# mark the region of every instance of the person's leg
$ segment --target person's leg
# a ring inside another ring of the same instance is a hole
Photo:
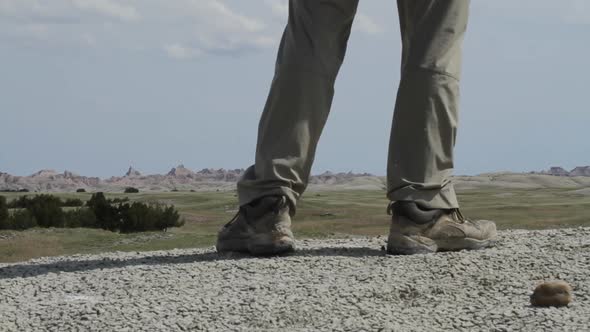
[[[467,23],[469,0],[398,0],[398,6],[403,46],[401,76],[396,103],[389,148],[387,177],[388,189],[387,197],[392,201],[413,201],[426,208],[459,208],[453,186],[450,180],[453,168],[453,151],[457,129],[462,45]]]
[[[219,231],[216,248],[219,252],[234,251],[248,252],[255,255],[280,254],[294,249],[294,239],[291,229],[291,217],[295,212],[296,202],[306,188],[318,141],[329,113],[334,91],[334,82],[344,57],[358,0],[289,0],[289,20],[280,44],[272,86],[259,125],[255,164],[247,169],[237,184],[240,208],[237,215]]]
[[[318,141],[328,116],[334,92],[334,82],[345,55],[347,43],[359,0],[289,0],[289,19],[279,48],[274,77],[268,98],[258,127],[258,140],[254,165],[248,168],[238,183],[239,205],[243,206],[265,196],[280,195],[286,196],[291,206],[291,214],[294,214],[296,202],[306,188]]]
[[[464,218],[458,208],[458,203],[450,178],[453,168],[453,151],[457,129],[462,40],[466,29],[469,0],[398,0],[403,45],[401,79],[395,108],[388,163],[388,197],[392,202],[388,209],[392,216],[387,248],[387,253],[398,254],[429,253],[444,250],[478,249],[493,246],[496,240],[496,227],[494,222],[485,220],[472,221]]]

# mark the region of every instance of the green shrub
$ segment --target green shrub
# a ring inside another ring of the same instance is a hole
[[[30,199],[25,195],[17,198],[13,200],[8,204],[8,208],[11,209],[23,209],[28,207],[32,204]]]
[[[77,209],[71,210],[64,212],[65,218],[65,227],[74,228],[81,228],[79,227],[88,228],[97,228],[97,220],[96,216],[92,210],[88,208],[81,208]]]
[[[35,204],[41,203],[42,204],[46,204],[49,199],[53,203],[58,203],[62,207],[80,207],[84,205],[84,203],[82,200],[75,198],[69,198],[64,201],[57,197],[49,195],[43,194],[42,195],[38,195],[31,198],[25,195],[11,201],[8,205],[9,208],[18,209],[24,209],[29,208]]]
[[[184,225],[184,220],[180,220],[180,216],[177,210],[172,206],[167,206],[162,209],[162,213],[156,224],[157,229],[166,231],[169,227],[180,227]]]
[[[77,227],[98,228],[125,233],[161,230],[166,230],[171,227],[179,227],[184,225],[184,220],[180,220],[180,215],[173,205],[167,205],[156,203],[149,204],[138,202],[129,203],[129,198],[108,200],[103,193],[99,192],[92,195],[86,203],[86,207],[81,207],[84,203],[78,199],[69,199],[63,202],[57,197],[44,194],[30,198],[23,196],[7,204],[5,198],[0,195],[0,229],[25,229],[38,226],[43,227]],[[63,211],[61,206],[78,207],[77,209]],[[9,207],[16,210],[11,216],[8,212]]]
[[[63,203],[59,198],[51,195],[43,194],[30,198],[25,195],[18,198],[12,201],[7,206],[12,209],[26,209],[32,214],[39,226],[44,227],[63,227],[64,219],[62,208]]]
[[[8,206],[7,202],[6,197],[2,196],[0,196],[0,220],[4,220],[8,218]]]
[[[62,209],[62,203],[59,198],[51,195],[43,194],[36,196],[30,200],[26,209],[31,212],[39,227],[64,227],[65,222],[64,213]]]
[[[19,192],[29,192],[29,190],[27,189],[0,189],[0,192],[14,193],[14,192],[18,193]]]
[[[80,188],[75,191],[78,193],[84,193],[87,191],[83,188]]]
[[[75,198],[69,198],[65,200],[65,202],[61,205],[64,207],[81,207],[85,204],[84,203],[82,200]]]
[[[132,187],[127,187],[126,189],[125,187],[124,193],[139,193],[139,189]]]
[[[31,228],[38,226],[35,216],[29,210],[25,209],[19,209],[12,214],[9,219],[9,229],[18,230],[23,230]]]
[[[129,198],[125,197],[126,198],[115,198],[108,201],[112,204],[119,204],[127,202],[129,202]]]
[[[134,202],[132,205],[126,204],[122,205],[120,209],[122,220],[120,231],[124,233],[143,231],[154,230],[158,215],[158,211],[155,209],[151,209],[148,205],[138,202]]]
[[[179,227],[183,225],[185,221],[180,221],[180,215],[173,206],[164,205],[157,203],[147,204],[138,202],[134,202],[132,205],[126,204],[120,206],[121,224],[120,232],[124,233],[159,230],[166,230],[171,227]]]
[[[119,212],[117,208],[111,205],[111,201],[107,200],[103,192],[99,192],[92,195],[90,199],[86,204],[96,217],[96,223],[97,227],[107,230],[114,231],[118,230],[120,227],[120,223]]]
[[[0,196],[0,229],[7,229],[9,228],[8,224],[9,220],[8,221],[9,216],[8,209],[8,205],[5,197],[4,196]]]

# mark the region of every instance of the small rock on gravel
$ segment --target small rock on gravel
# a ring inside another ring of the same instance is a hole
[[[551,281],[549,282],[545,282],[538,285],[531,296],[531,304],[534,306],[544,307],[553,306],[557,307],[566,306],[572,301],[572,294],[573,292],[571,287],[566,281]]]

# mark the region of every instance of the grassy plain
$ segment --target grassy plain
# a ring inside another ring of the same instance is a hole
[[[124,197],[140,201],[157,201],[175,205],[186,220],[185,226],[171,229],[166,232],[153,232],[130,234],[122,234],[92,229],[45,229],[37,228],[24,231],[0,231],[0,262],[14,262],[45,256],[80,254],[110,251],[132,251],[163,250],[177,248],[204,247],[214,245],[217,230],[237,212],[235,192],[167,192],[165,193],[107,194],[107,198]],[[590,226],[590,195],[577,194],[568,189],[488,189],[484,190],[467,190],[458,193],[463,213],[470,218],[482,218],[495,220],[500,229],[537,229],[582,226]],[[387,201],[382,191],[347,190],[312,192],[306,193],[300,202],[294,224],[294,232],[298,238],[329,238],[362,235],[386,235],[388,230],[389,218],[386,214]],[[55,194],[63,198],[79,198],[83,200],[90,198],[90,193]],[[24,194],[14,193],[0,193],[10,200]]]

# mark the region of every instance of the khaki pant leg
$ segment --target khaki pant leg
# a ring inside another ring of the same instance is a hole
[[[288,23],[282,38],[278,53],[275,72],[270,91],[259,125],[255,164],[248,168],[238,183],[239,205],[245,205],[261,197],[269,195],[286,195],[290,202],[294,214],[296,202],[306,188],[318,142],[329,113],[334,93],[334,82],[345,55],[347,43],[359,0],[290,0]]]
[[[469,0],[398,0],[398,5],[403,47],[401,77],[395,108],[388,157],[388,198],[393,201],[415,201],[426,207],[433,208],[458,208],[458,202],[450,179],[453,169],[453,150],[455,143],[458,115],[462,44],[467,23],[469,4]]]

